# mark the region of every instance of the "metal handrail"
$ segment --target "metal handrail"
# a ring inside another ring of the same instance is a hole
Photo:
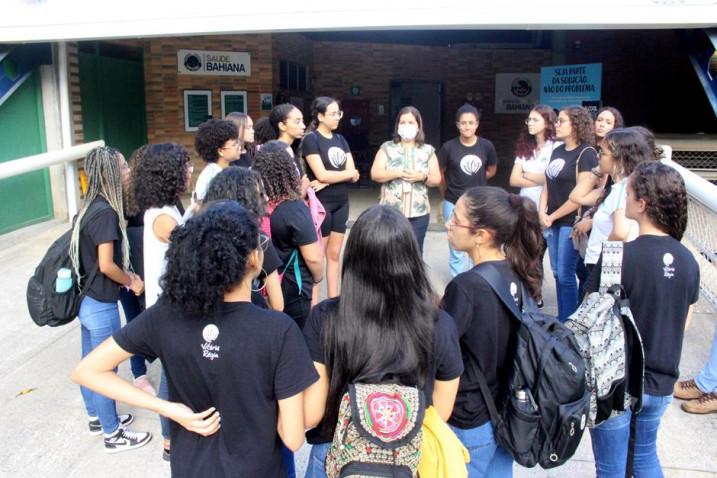
[[[89,143],[87,143],[60,150],[34,155],[0,163],[0,179],[4,179],[26,173],[46,168],[53,165],[76,161],[85,157],[92,149],[105,145],[103,139]]]
[[[21,174],[43,169],[58,164],[65,164],[65,177],[68,213],[69,217],[73,217],[77,213],[75,161],[85,158],[88,153],[93,149],[105,145],[104,140],[99,140],[92,142],[66,148],[59,150],[25,157],[0,163],[0,180],[16,176]]]

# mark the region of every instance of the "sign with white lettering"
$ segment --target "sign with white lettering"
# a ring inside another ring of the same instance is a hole
[[[246,52],[233,52],[213,51],[191,50],[178,50],[177,54],[178,70],[179,74],[222,76],[251,76],[251,65],[250,54]]]
[[[540,75],[536,73],[497,73],[495,83],[495,113],[504,114],[516,114],[527,115],[538,101],[540,97]]]
[[[602,63],[591,64],[580,64],[544,67],[541,70],[541,88],[540,103],[546,104],[556,109],[574,105],[582,106],[584,102],[590,102],[601,101],[601,87]]]

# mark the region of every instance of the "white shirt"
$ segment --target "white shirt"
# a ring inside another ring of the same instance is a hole
[[[158,216],[166,214],[173,218],[179,225],[183,224],[182,217],[176,206],[165,206],[161,208],[151,208],[144,212],[144,228],[143,237],[145,300],[147,309],[156,302],[161,292],[159,280],[166,270],[166,253],[170,244],[163,242],[157,238],[153,231],[153,225]]]
[[[521,157],[515,159],[515,163],[522,162],[523,171],[533,173],[543,174],[550,160],[553,150],[562,144],[562,142],[548,140],[543,145],[536,158],[535,151],[530,158],[526,159]],[[543,188],[542,184],[534,186],[521,188],[519,194],[532,200],[539,209],[540,196]]]
[[[596,264],[599,258],[602,248],[602,243],[607,240],[614,226],[614,214],[616,210],[625,208],[626,200],[626,189],[627,177],[612,185],[610,192],[603,202],[600,205],[593,215],[592,229],[589,236],[588,244],[584,261],[587,264]],[[636,221],[628,220],[631,225],[630,229],[633,233],[637,231],[638,227]],[[633,239],[636,237],[628,237],[628,241]]]
[[[208,163],[206,167],[202,171],[197,179],[194,192],[192,197],[193,201],[202,201],[205,197],[211,180],[223,170],[217,163]]]

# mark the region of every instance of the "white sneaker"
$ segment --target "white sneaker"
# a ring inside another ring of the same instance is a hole
[[[152,434],[148,432],[135,432],[121,426],[116,432],[108,437],[106,435],[104,439],[105,453],[116,453],[141,447],[150,442],[152,438]]]

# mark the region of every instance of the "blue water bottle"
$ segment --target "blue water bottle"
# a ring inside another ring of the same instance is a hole
[[[56,293],[63,293],[68,291],[72,286],[73,281],[72,280],[71,270],[67,268],[60,268],[57,273],[56,284]]]

